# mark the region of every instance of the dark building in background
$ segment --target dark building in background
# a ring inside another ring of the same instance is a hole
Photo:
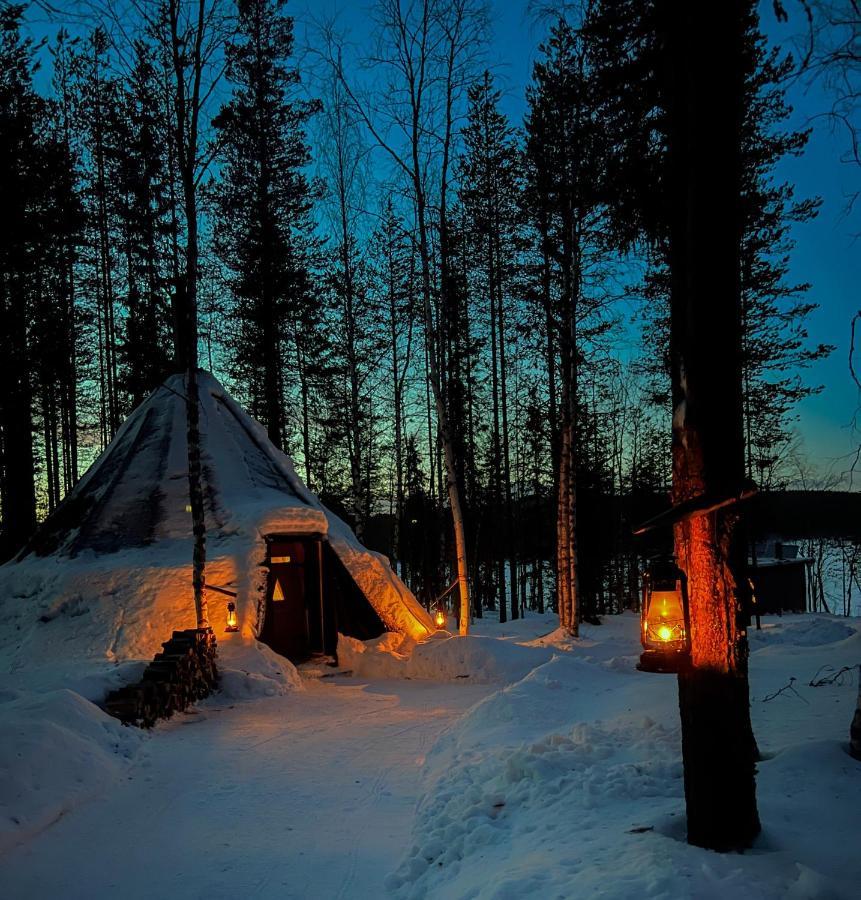
[[[774,541],[757,545],[755,559],[750,562],[749,573],[753,586],[754,602],[753,615],[781,614],[785,612],[807,612],[807,567],[813,560],[798,556],[798,545]]]

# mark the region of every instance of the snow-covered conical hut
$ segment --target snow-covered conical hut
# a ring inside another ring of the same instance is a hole
[[[114,439],[15,561],[0,567],[0,599],[5,615],[5,643],[17,641],[17,654],[122,660],[150,658],[174,629],[195,627],[191,574],[192,537],[188,495],[185,378],[179,374],[170,378],[130,415]],[[290,459],[274,447],[263,428],[249,417],[213,376],[201,373],[198,381],[207,532],[206,576],[210,621],[218,636],[225,630],[228,601],[235,600],[242,635],[257,638],[294,661],[334,651],[339,632],[366,640],[388,629],[420,640],[435,630],[427,614],[383,557],[363,547],[348,526],[319,502],[298,477]]]

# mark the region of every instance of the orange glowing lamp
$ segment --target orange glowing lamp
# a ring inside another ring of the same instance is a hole
[[[641,671],[674,673],[683,670],[690,663],[690,624],[686,576],[676,565],[672,558],[653,560],[643,576],[643,596],[641,610],[641,637],[643,649],[638,667]]]
[[[239,630],[235,601],[230,600],[227,604],[227,623],[226,632],[231,633],[238,632]]]
[[[438,609],[435,615],[435,623],[437,628],[440,629],[444,628],[446,621],[445,613],[440,609]]]

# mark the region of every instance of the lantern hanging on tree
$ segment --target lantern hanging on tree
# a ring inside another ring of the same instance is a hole
[[[690,662],[690,623],[686,576],[678,567],[671,556],[652,561],[643,576],[643,594],[641,610],[641,638],[644,649],[637,669],[650,672],[675,673],[687,667]]]
[[[230,633],[239,631],[239,629],[235,602],[231,600],[227,605],[227,623],[226,632]]]

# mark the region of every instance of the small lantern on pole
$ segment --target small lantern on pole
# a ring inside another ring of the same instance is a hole
[[[235,602],[231,600],[227,604],[227,623],[226,632],[231,633],[239,632],[239,629]]]
[[[444,611],[440,608],[438,608],[435,615],[435,624],[438,629],[443,629],[446,623],[446,617]]]
[[[643,576],[643,594],[641,612],[641,637],[643,648],[638,667],[642,671],[668,673],[676,673],[686,668],[690,662],[691,643],[690,638],[690,623],[686,576],[678,567],[672,557],[665,557],[652,561]]]

